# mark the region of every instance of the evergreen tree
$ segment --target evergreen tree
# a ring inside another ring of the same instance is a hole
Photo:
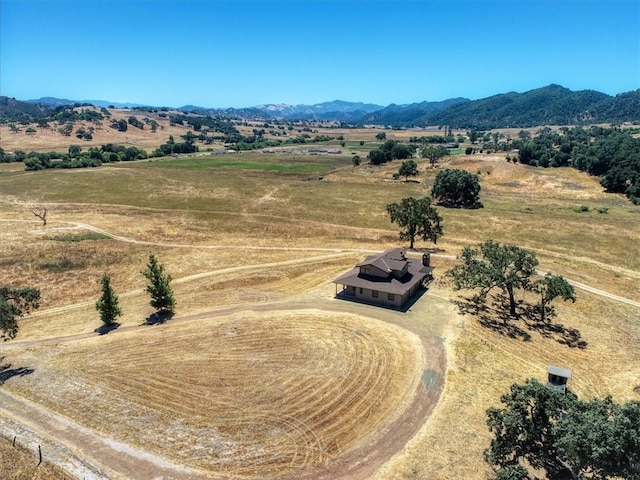
[[[110,284],[110,278],[108,275],[104,274],[101,281],[102,289],[102,297],[96,302],[95,307],[99,312],[101,320],[105,326],[111,326],[115,324],[117,317],[121,316],[122,312],[118,305],[118,298]]]
[[[172,279],[171,275],[164,272],[164,265],[159,264],[155,255],[150,254],[146,269],[141,272],[144,277],[151,282],[147,285],[146,290],[151,296],[150,305],[161,313],[173,313],[175,306],[175,299],[170,283]]]

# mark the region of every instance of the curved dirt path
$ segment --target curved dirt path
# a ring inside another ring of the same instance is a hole
[[[255,246],[221,245],[199,245],[153,242],[134,239],[113,234],[91,225],[79,222],[66,222],[72,225],[74,229],[84,229],[104,235],[114,240],[132,244],[174,248],[209,249],[209,250],[224,249],[251,250],[280,251],[309,251],[341,253],[370,253],[375,251],[371,249],[306,247],[277,247]],[[640,302],[613,294],[570,279],[566,280],[575,287],[612,300],[635,306],[640,308]],[[310,224],[355,229],[356,227],[306,220],[300,220]],[[595,261],[590,261],[595,265],[615,270],[622,270],[635,276],[638,272],[621,269]],[[212,275],[215,272],[206,272],[181,279],[175,282],[187,281]],[[554,256],[584,260],[584,257],[572,257],[540,249],[535,250]],[[456,259],[455,255],[432,253],[431,255],[437,258]],[[262,214],[251,214],[268,218],[292,220],[291,218]],[[289,261],[292,263],[282,263],[278,262],[266,264],[263,266],[293,265],[297,261]],[[364,229],[368,230],[388,233],[390,231],[378,229]],[[458,239],[452,239],[457,242],[468,243],[468,240]],[[234,268],[222,270],[226,273],[232,273]],[[0,219],[0,221],[10,222],[19,220]],[[245,268],[250,269],[251,265],[244,267],[234,267],[240,269]],[[216,212],[218,213],[231,214],[235,212]],[[547,272],[538,271],[541,276]],[[141,292],[136,290],[128,295]]]

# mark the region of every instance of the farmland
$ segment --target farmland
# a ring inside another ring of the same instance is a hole
[[[433,253],[436,281],[406,314],[337,300],[331,281],[370,253],[403,245],[385,211],[386,203],[428,192],[438,169],[419,159],[419,183],[392,179],[399,161],[377,167],[351,165],[352,152],[364,155],[376,142],[371,129],[322,132],[346,136],[343,155],[250,152],[220,156],[211,153],[110,164],[91,169],[24,172],[12,164],[0,164],[0,208],[2,284],[38,287],[42,293],[41,309],[21,321],[18,337],[0,345],[1,362],[26,374],[7,377],[0,387],[0,397],[8,407],[0,410],[0,428],[5,432],[31,431],[32,444],[42,443],[46,456],[80,478],[354,478],[478,478],[491,473],[481,456],[489,442],[484,413],[514,383],[532,377],[544,380],[547,364],[562,365],[574,371],[570,386],[581,398],[610,395],[619,402],[640,398],[640,319],[637,306],[580,289],[576,304],[559,304],[557,323],[579,332],[587,348],[568,347],[562,336],[530,331],[528,341],[483,327],[475,316],[462,314],[454,302],[460,297],[443,275],[463,246],[491,239],[533,249],[542,269],[637,303],[640,289],[640,209],[620,195],[605,194],[595,178],[569,168],[541,169],[506,162],[503,154],[455,155],[441,163],[481,175],[483,210],[440,209],[445,233],[437,245],[418,241],[416,256],[427,249]],[[172,275],[178,304],[176,316],[162,325],[145,325],[151,310],[140,273],[150,252],[156,254]],[[119,328],[104,336],[94,333],[101,324],[94,306],[102,273],[110,274],[123,310]],[[29,210],[44,205],[49,211],[46,227]],[[43,132],[37,140],[43,152],[51,148]],[[152,147],[149,133],[135,141]],[[97,443],[85,448],[87,437]]]

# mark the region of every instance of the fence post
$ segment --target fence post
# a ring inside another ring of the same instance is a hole
[[[39,446],[38,444],[39,461],[37,466],[41,466],[40,465],[42,462],[42,452],[40,444]]]

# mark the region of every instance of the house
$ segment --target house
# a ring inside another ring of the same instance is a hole
[[[567,380],[571,378],[572,374],[571,370],[563,368],[553,365],[549,365],[547,369],[548,377],[547,387],[562,393],[566,393],[567,385]]]
[[[402,249],[396,248],[368,257],[363,261],[359,263],[350,271],[333,281],[336,286],[336,295],[344,298],[358,300],[379,305],[395,307],[402,307],[427,281],[432,279],[433,267],[430,266],[430,256],[427,252],[423,255],[422,262],[408,259]],[[338,292],[338,285],[342,285],[342,290]]]

